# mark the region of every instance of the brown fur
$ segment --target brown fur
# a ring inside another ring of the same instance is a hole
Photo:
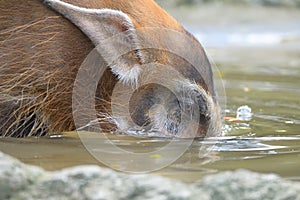
[[[79,67],[88,54],[94,47],[90,40],[76,27],[66,19],[57,13],[43,5],[40,0],[1,0],[0,5],[0,117],[0,135],[18,137],[74,130],[75,128],[72,113],[72,93],[74,81]],[[66,0],[64,1],[79,6],[89,8],[109,8],[122,11],[128,15],[137,27],[164,27],[186,33],[182,26],[171,17],[152,0]],[[97,98],[97,110],[110,109],[109,103],[112,89],[118,80],[108,69],[99,86],[99,90],[104,91]],[[188,68],[180,68],[179,63],[183,61],[162,51],[159,58],[161,63],[177,63],[179,69],[190,79],[196,74]],[[197,82],[207,90],[207,85],[203,84],[200,77]],[[203,51],[203,57],[207,60]]]

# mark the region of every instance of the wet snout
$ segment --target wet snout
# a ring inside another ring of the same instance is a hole
[[[172,91],[168,88],[164,86],[156,84],[150,84],[135,91],[135,92],[130,101],[130,111],[132,120],[143,129],[150,131],[160,132],[167,136],[186,137],[204,137],[207,133],[213,116],[212,113],[215,106],[212,99],[203,88],[194,83],[191,83],[186,80],[184,81],[177,81],[175,89]]]

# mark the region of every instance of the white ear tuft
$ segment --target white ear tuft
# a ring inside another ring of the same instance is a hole
[[[141,66],[137,64],[136,63],[133,67],[129,68],[127,68],[123,66],[115,65],[111,67],[113,73],[118,74],[118,79],[124,83],[124,84],[128,84],[132,86],[132,87],[136,89],[138,86],[138,78],[142,71]]]

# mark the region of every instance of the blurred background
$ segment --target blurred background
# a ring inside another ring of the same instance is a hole
[[[223,47],[250,46],[269,47],[273,45],[284,44],[299,44],[300,26],[300,0],[171,0],[167,1],[159,0],[155,0],[169,12],[200,40],[203,45],[209,47]]]

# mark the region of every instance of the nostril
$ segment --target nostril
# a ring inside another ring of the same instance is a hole
[[[209,114],[210,116],[209,112],[208,103],[208,99],[207,99],[205,94],[201,93],[201,91],[195,93],[195,98],[194,98],[197,105],[197,109],[199,113],[200,121],[203,122],[203,120],[208,121],[209,119]]]
[[[170,113],[167,115],[167,119],[165,125],[166,130],[170,133],[172,134],[176,134],[179,133],[179,127],[181,123],[181,110],[178,103],[178,105],[177,107],[173,107],[173,110],[168,112]]]

